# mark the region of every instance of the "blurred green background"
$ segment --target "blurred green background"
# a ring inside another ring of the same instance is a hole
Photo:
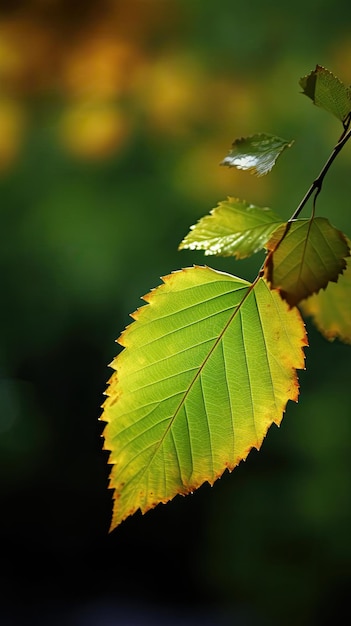
[[[114,342],[147,292],[160,283],[160,276],[193,263],[205,263],[252,280],[262,260],[259,255],[246,261],[208,258],[197,252],[177,252],[177,246],[192,224],[230,194],[267,207],[288,218],[321,168],[342,130],[339,122],[301,95],[298,80],[321,63],[347,84],[351,82],[351,5],[345,0],[274,2],[222,0],[85,0],[2,0],[0,4],[0,184],[2,289],[0,359],[1,598],[0,621],[5,624],[210,624],[303,626],[335,624],[336,615],[348,610],[351,578],[350,505],[350,346],[325,341],[308,321],[307,370],[300,375],[300,404],[289,404],[280,430],[273,426],[260,451],[214,485],[126,521],[108,535],[112,504],[108,483],[107,453],[102,450],[100,414],[110,363],[118,349]],[[261,179],[218,166],[236,137],[261,131],[296,140],[269,176]],[[319,212],[351,237],[350,146],[346,147],[331,168],[318,201]]]

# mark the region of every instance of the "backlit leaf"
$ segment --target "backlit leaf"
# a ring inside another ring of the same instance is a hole
[[[267,134],[256,134],[248,137],[237,139],[232,143],[232,148],[221,164],[231,167],[235,167],[240,170],[247,170],[259,176],[267,174],[273,167],[277,159],[282,152],[293,144],[293,142],[289,142],[279,137]]]
[[[200,219],[196,225],[192,226],[190,231],[180,244],[179,249],[204,250],[206,255],[234,256],[238,258],[244,258],[255,253],[263,248],[272,233],[283,222],[268,208],[261,208],[229,196],[228,200],[220,202],[208,215]]]
[[[351,112],[351,90],[343,84],[340,80],[324,67],[317,65],[315,69],[306,76],[300,79],[299,83],[303,90],[303,93],[311,99],[315,105],[320,107],[336,116],[340,120],[344,122]]]
[[[347,265],[345,259],[349,254],[349,247],[343,234],[332,226],[326,218],[316,217],[318,218],[298,220],[282,226],[275,231],[267,245],[268,250],[273,252],[267,256],[265,267],[265,274],[266,278],[273,288],[279,289],[282,296],[292,307],[302,300],[326,287],[329,281],[337,281],[339,275]],[[282,238],[287,227],[287,234]]]
[[[188,494],[207,481],[211,484],[227,469],[231,470],[246,457],[252,447],[259,448],[268,429],[273,422],[279,425],[288,400],[297,400],[299,392],[296,369],[304,367],[305,328],[298,309],[290,309],[277,292],[271,291],[262,277],[253,285],[234,276],[203,267],[191,267],[164,277],[163,284],[143,298],[148,303],[133,314],[134,322],[122,333],[119,342],[124,348],[112,363],[114,371],[108,386],[102,419],[107,423],[104,430],[105,448],[109,450],[111,464],[110,487],[114,489],[114,508],[111,529],[139,509],[144,513],[161,502],[165,503],[178,494]]]
[[[351,261],[349,257],[347,260],[347,266],[342,275],[339,276],[337,283],[329,283],[325,290],[323,290],[300,303],[300,308],[305,316],[311,316],[317,328],[327,339],[332,340],[336,338],[346,343],[351,343]],[[348,240],[349,247],[351,245],[351,241]]]

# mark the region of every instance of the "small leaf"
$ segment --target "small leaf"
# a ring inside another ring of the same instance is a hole
[[[298,308],[290,309],[277,292],[271,291],[262,277],[253,285],[234,276],[203,267],[192,267],[173,273],[163,279],[164,283],[143,298],[148,302],[133,315],[135,321],[122,333],[118,343],[125,347],[112,363],[114,372],[109,382],[102,418],[107,424],[104,430],[105,448],[111,451],[109,462],[113,465],[110,477],[110,487],[114,489],[114,508],[111,530],[139,508],[144,513],[161,502],[165,503],[177,495],[190,493],[206,481],[212,484],[227,469],[231,470],[246,457],[252,447],[259,448],[268,429],[273,422],[279,425],[288,400],[297,400],[299,392],[296,369],[304,367],[305,329]]]
[[[239,259],[252,255],[262,249],[265,245],[272,233],[283,222],[268,208],[261,208],[238,199],[229,197],[227,201],[223,201],[206,216],[200,219],[196,225],[192,226],[190,231],[180,244],[179,249],[204,250],[206,255],[234,256]]]
[[[337,281],[339,275],[346,266],[345,257],[349,256],[349,247],[343,234],[332,226],[327,219],[319,217],[310,219],[294,221],[280,227],[275,231],[266,247],[272,252],[267,257],[265,265],[265,277],[272,287],[278,289],[285,300],[292,306],[296,305],[299,301],[326,287],[329,281]]]
[[[351,90],[343,84],[340,80],[324,67],[317,65],[315,69],[306,76],[300,79],[299,83],[303,90],[303,93],[312,100],[314,104],[333,114],[340,120],[344,122],[351,112]]]
[[[292,146],[293,142],[289,142],[279,137],[267,134],[256,134],[245,138],[236,139],[232,144],[232,148],[221,164],[243,170],[247,170],[259,176],[267,174],[273,167],[278,157],[285,149]]]
[[[311,316],[316,326],[323,336],[330,340],[337,338],[343,342],[351,344],[351,261],[348,257],[346,269],[339,277],[337,283],[329,283],[325,290],[313,295],[300,303],[300,308],[304,316]],[[349,247],[351,245],[351,241],[347,239]]]

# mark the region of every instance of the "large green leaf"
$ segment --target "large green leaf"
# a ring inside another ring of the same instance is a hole
[[[114,489],[114,509],[111,529],[140,508],[143,513],[161,502],[167,502],[177,494],[188,494],[206,481],[212,484],[227,467],[230,471],[247,455],[252,447],[259,448],[268,428],[274,422],[279,425],[288,399],[297,400],[298,388],[296,369],[304,366],[303,346],[307,344],[304,325],[297,309],[290,309],[277,292],[272,292],[262,277],[254,286],[239,278],[204,267],[192,267],[173,273],[163,279],[164,283],[144,298],[148,304],[137,310],[133,317],[135,321],[122,333],[119,342],[124,348],[111,365],[115,371],[110,379],[102,419],[107,422],[104,430],[105,448],[109,450],[111,464],[110,487]]]
[[[228,200],[220,202],[208,215],[200,219],[196,225],[192,226],[190,231],[180,244],[179,249],[204,250],[206,255],[236,256],[238,258],[243,258],[252,255],[263,248],[273,232],[283,222],[271,209],[258,207],[236,198],[229,197]]]
[[[300,79],[299,83],[303,90],[303,93],[312,100],[314,104],[333,114],[344,123],[351,111],[351,90],[343,84],[340,80],[324,67],[317,65],[316,68],[307,75]]]
[[[332,340],[336,338],[346,343],[351,343],[351,259],[347,258],[347,266],[342,275],[340,275],[336,283],[329,283],[325,290],[321,290],[318,294],[315,294],[300,303],[300,308],[305,316],[311,316],[315,324],[319,330],[327,339]],[[351,242],[348,238],[348,245],[351,246]]]
[[[272,252],[267,257],[265,265],[265,275],[272,288],[279,289],[282,296],[292,307],[302,300],[326,287],[329,281],[337,281],[339,275],[346,266],[346,258],[349,254],[349,248],[344,235],[332,226],[326,218],[317,217],[309,219],[296,220],[280,227],[274,232],[266,247]]]
[[[284,150],[294,143],[273,135],[261,133],[250,136],[237,139],[233,142],[231,150],[221,163],[221,165],[225,165],[231,167],[235,167],[240,170],[246,170],[259,176],[267,174],[273,167],[277,159]]]

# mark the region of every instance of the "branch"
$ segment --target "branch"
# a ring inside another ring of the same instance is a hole
[[[315,192],[313,207],[313,211],[315,207],[315,201],[321,190],[324,178],[329,169],[336,157],[350,138],[351,136],[351,129],[349,128],[351,121],[351,112],[345,121],[344,126],[344,130],[333,150],[319,174],[310,187],[293,214],[287,222],[285,229],[280,239],[277,243],[274,249],[269,251],[267,256],[261,267],[253,285],[254,286],[260,277],[264,276],[264,267],[271,258],[290,230],[292,222],[296,219],[303,208],[313,193]]]
[[[315,192],[314,203],[321,190],[324,178],[334,160],[351,136],[351,129],[349,129],[350,121],[349,118],[347,125],[344,130],[338,142],[335,146],[333,150],[318,176],[313,182],[305,195],[298,206],[294,213],[289,220],[289,223],[296,219],[307,202],[313,193]]]

